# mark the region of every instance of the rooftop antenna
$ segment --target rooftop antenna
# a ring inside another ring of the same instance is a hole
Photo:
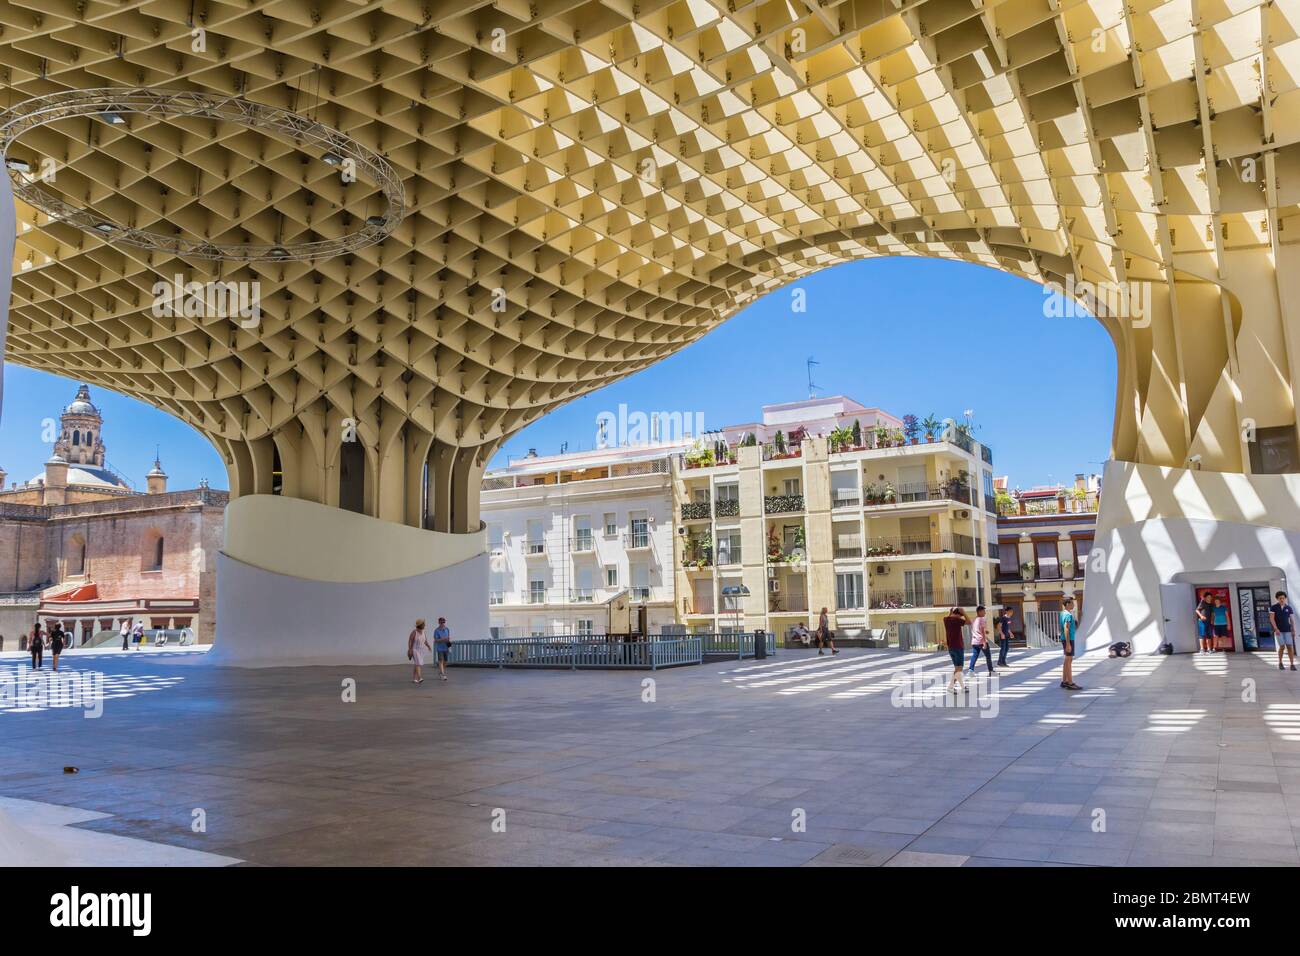
[[[808,381],[809,400],[815,399],[818,386],[813,381],[813,366],[821,364],[810,355],[806,361]]]

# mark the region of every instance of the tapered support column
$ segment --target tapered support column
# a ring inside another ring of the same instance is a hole
[[[11,184],[7,175],[0,175],[0,420],[2,420],[3,404],[3,364],[7,335],[13,263],[15,251],[16,233],[16,211]]]

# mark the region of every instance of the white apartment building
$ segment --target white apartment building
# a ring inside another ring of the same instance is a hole
[[[484,477],[480,511],[487,527],[491,554],[490,621],[494,636],[519,637],[566,634],[655,633],[672,629],[675,621],[670,458],[685,447],[681,443],[603,449],[552,456],[528,455]]]
[[[490,622],[495,634],[508,637],[639,632],[765,630],[782,638],[797,622],[815,626],[820,607],[829,607],[832,626],[842,634],[900,647],[932,649],[941,638],[939,621],[948,606],[991,604],[998,549],[991,452],[965,433],[901,418],[841,396],[764,406],[761,421],[727,427],[700,440],[609,448],[544,457],[531,454],[485,476],[481,502],[492,554]]]

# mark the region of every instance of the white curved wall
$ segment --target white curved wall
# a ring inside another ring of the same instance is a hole
[[[226,510],[225,545],[217,560],[216,639],[206,659],[216,665],[244,666],[405,664],[406,640],[416,618],[426,618],[431,632],[439,615],[447,618],[454,638],[474,639],[488,636],[489,561],[484,531],[463,535],[424,531],[297,499],[261,495],[236,498]]]
[[[1161,586],[1205,575],[1205,583],[1240,570],[1271,570],[1258,576],[1272,582],[1279,569],[1289,587],[1300,587],[1300,475],[1250,476],[1111,462],[1106,467],[1093,552],[1086,574],[1082,639],[1087,650],[1121,640],[1132,642],[1135,653],[1153,653],[1164,640]],[[1190,639],[1174,646],[1179,650],[1192,650]]]
[[[440,570],[397,580],[350,583],[316,581],[265,571],[221,554],[217,561],[217,635],[207,660],[218,665],[257,667],[296,665],[357,665],[406,664],[406,640],[417,616],[426,618],[430,634],[439,616],[447,617],[453,638],[474,639],[488,637],[488,557],[486,553]]]
[[[247,495],[232,499],[225,513],[224,554],[239,561],[269,571],[323,581],[352,582],[389,580],[437,570],[486,552],[486,531],[458,534],[423,530],[304,500],[274,495]]]

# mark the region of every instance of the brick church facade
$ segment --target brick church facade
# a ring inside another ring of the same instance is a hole
[[[6,484],[7,474],[0,467],[0,628],[6,650],[13,650],[38,618],[48,625],[57,620],[74,633],[76,646],[107,640],[126,618],[150,628],[192,628],[200,643],[210,643],[215,629],[215,556],[222,542],[223,513],[229,494],[202,487],[185,491],[167,491],[167,478],[158,459],[146,477],[146,493],[137,492],[107,464],[102,417],[84,384],[60,417],[61,431],[42,473],[24,482]]]

